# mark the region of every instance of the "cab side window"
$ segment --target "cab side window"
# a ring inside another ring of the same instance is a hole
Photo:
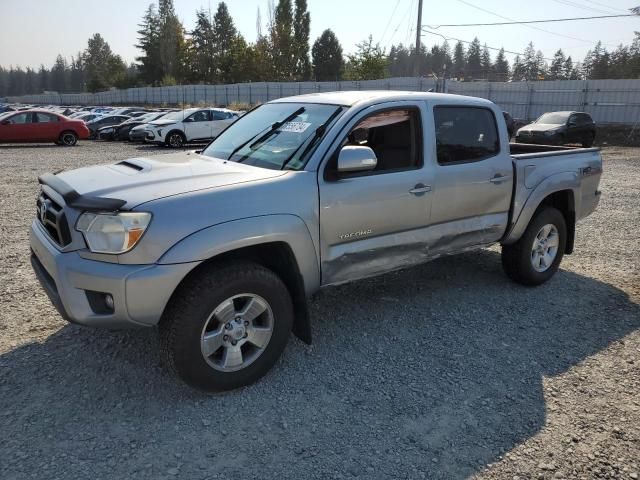
[[[204,111],[199,111],[194,113],[190,118],[191,118],[193,122],[202,122],[209,121],[210,119],[210,112],[208,111],[202,110]]]
[[[8,119],[9,123],[12,124],[25,124],[30,122],[30,118],[31,114],[29,113],[22,113],[13,116]]]
[[[32,115],[35,117],[32,121],[35,123],[46,123],[57,122],[58,118],[53,115],[45,113],[39,112],[36,113]]]
[[[434,113],[436,144],[437,160],[440,165],[447,165],[478,161],[497,155],[500,151],[500,144],[496,121],[493,112],[487,108],[477,107],[468,107],[440,106],[434,108]]]
[[[213,120],[225,120],[230,117],[229,116],[226,112],[214,111],[212,111],[212,114]]]

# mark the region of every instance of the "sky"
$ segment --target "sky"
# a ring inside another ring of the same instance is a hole
[[[41,63],[50,68],[58,53],[68,58],[86,47],[87,39],[95,33],[101,33],[113,50],[129,63],[139,54],[135,47],[138,25],[151,0],[109,0],[98,2],[87,0],[0,0],[0,66],[38,67]],[[441,27],[436,30],[446,37],[471,41],[476,36],[490,47],[522,52],[530,41],[550,59],[559,47],[576,60],[582,60],[587,51],[600,39],[610,51],[620,43],[631,43],[635,30],[640,31],[640,16],[550,24],[482,27]],[[418,0],[307,0],[311,18],[311,45],[325,28],[331,28],[337,35],[346,53],[354,52],[357,43],[372,35],[374,42],[387,49],[394,43],[415,44]],[[424,0],[422,24],[433,27],[445,24],[496,22],[511,20],[530,20],[629,13],[625,9],[640,5],[640,0],[570,0],[509,1],[505,0]],[[259,7],[264,25],[267,20],[268,0],[226,0],[236,26],[248,41],[255,41],[257,12]],[[177,14],[188,31],[193,28],[196,10],[203,7],[215,10],[218,0],[174,0]],[[423,33],[422,42],[428,46],[442,42],[442,37]]]

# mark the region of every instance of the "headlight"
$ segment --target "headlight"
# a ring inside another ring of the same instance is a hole
[[[144,212],[124,212],[116,214],[100,214],[85,212],[79,218],[76,224],[76,229],[82,233],[90,250],[96,253],[119,254],[131,250],[140,240],[151,220],[151,214]]]
[[[162,135],[162,130],[157,130],[157,135],[161,137]]]

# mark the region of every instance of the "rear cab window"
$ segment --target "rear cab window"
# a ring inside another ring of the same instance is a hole
[[[434,120],[436,144],[437,162],[441,165],[448,165],[480,161],[494,156],[500,153],[500,142],[496,119],[492,110],[482,107],[442,106],[434,106]]]

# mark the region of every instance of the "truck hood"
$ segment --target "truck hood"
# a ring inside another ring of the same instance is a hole
[[[130,209],[143,203],[161,198],[202,190],[268,179],[286,175],[285,171],[265,169],[198,155],[194,152],[182,152],[174,154],[158,155],[151,158],[142,157],[125,160],[114,164],[88,167],[59,173],[58,176],[82,195],[121,199],[127,202],[123,209]]]

